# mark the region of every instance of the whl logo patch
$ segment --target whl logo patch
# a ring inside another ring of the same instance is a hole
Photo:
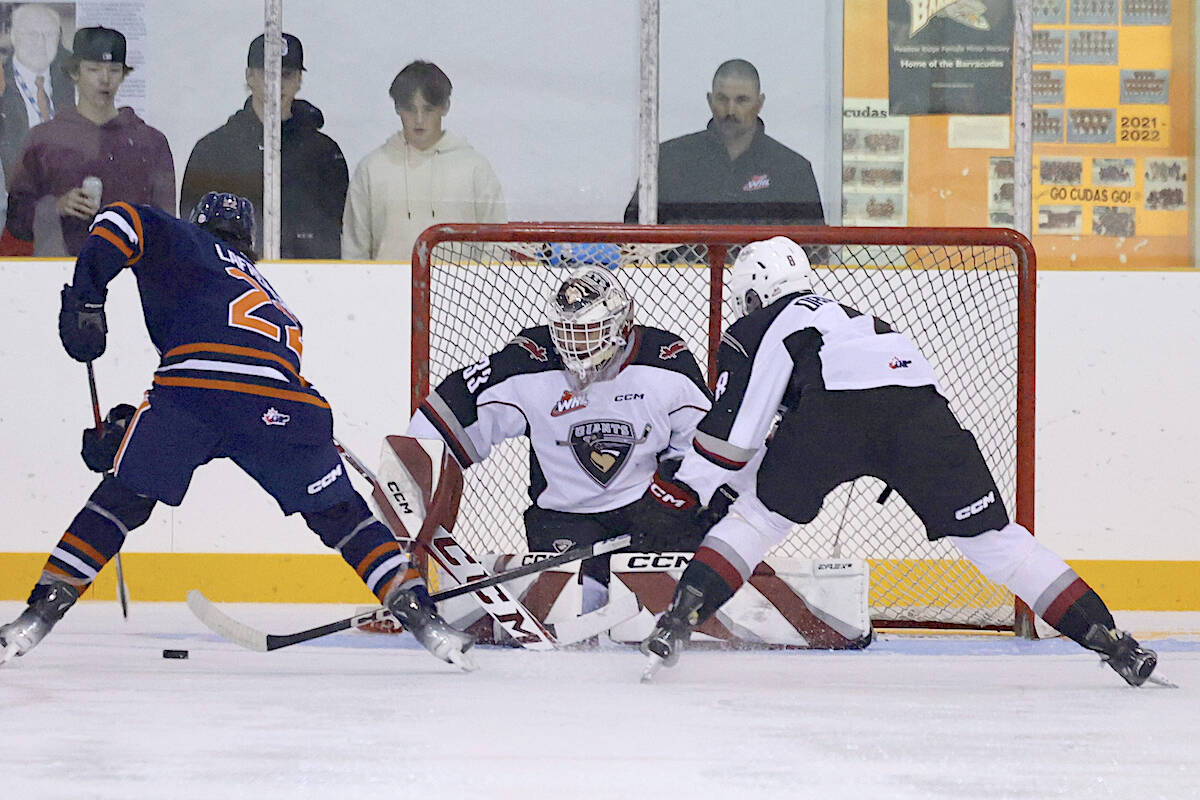
[[[285,426],[290,420],[290,416],[279,411],[273,407],[269,407],[262,417],[263,422],[269,426]]]
[[[576,424],[571,429],[568,443],[577,461],[587,474],[602,487],[608,485],[623,468],[633,447],[637,443],[632,425],[626,422],[617,420],[595,420]]]
[[[888,363],[889,368],[896,369],[906,368],[910,366],[913,361],[906,359],[901,359],[897,357],[893,357]]]
[[[753,175],[742,188],[743,191],[749,192],[769,188],[770,184],[769,175],[765,174]]]
[[[564,390],[563,394],[559,401],[555,404],[550,413],[551,417],[558,417],[576,410],[583,409],[588,405],[585,397],[576,397],[568,390]]]

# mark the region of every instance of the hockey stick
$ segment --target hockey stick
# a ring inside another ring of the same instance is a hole
[[[511,591],[499,586],[487,591],[476,588],[477,582],[489,575],[475,556],[441,525],[431,526],[423,513],[415,515],[411,504],[398,505],[396,492],[412,497],[422,495],[421,487],[410,484],[411,478],[405,469],[401,475],[385,460],[378,476],[347,448],[335,440],[335,444],[347,461],[373,488],[372,496],[379,507],[379,516],[398,539],[422,548],[430,562],[460,586],[469,586],[479,607],[488,615],[520,646],[533,650],[549,650],[590,638],[636,615],[640,609],[637,603],[610,602],[600,609],[549,625],[536,618]],[[415,526],[421,529],[414,543],[409,534]],[[382,489],[386,482],[388,491]]]
[[[259,652],[267,652],[325,636],[367,623],[392,619],[390,612],[382,606],[362,612],[338,621],[290,634],[269,634],[261,632],[228,616],[197,590],[190,590],[187,596],[188,607],[205,626],[222,637],[245,648]],[[570,549],[554,556],[493,575],[471,583],[431,595],[433,601],[438,602],[539,572],[551,567],[623,549],[630,544],[630,535],[623,535],[614,538]],[[565,626],[601,614],[590,627],[603,623],[603,630],[637,613],[637,608],[607,607],[567,622]],[[558,626],[547,626],[553,632]]]
[[[123,573],[123,565],[120,552],[116,552],[114,559],[117,585],[117,592],[122,612],[123,618],[128,619],[129,605],[128,592]],[[94,421],[98,436],[103,433],[103,422],[101,417],[93,365],[93,361],[88,361],[86,364]]]

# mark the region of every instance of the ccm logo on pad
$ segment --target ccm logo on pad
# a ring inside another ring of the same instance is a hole
[[[964,520],[972,516],[981,512],[995,502],[994,492],[990,491],[989,493],[969,505],[955,511],[955,516],[956,520]]]

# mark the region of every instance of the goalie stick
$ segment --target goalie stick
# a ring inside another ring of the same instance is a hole
[[[372,485],[372,495],[380,517],[398,539],[423,550],[425,558],[460,586],[472,587],[458,594],[471,593],[479,606],[520,646],[534,650],[551,650],[561,644],[571,644],[598,634],[607,629],[599,626],[609,619],[612,626],[636,615],[639,610],[636,604],[616,605],[612,603],[583,617],[561,621],[552,629],[538,619],[507,589],[498,585],[486,592],[478,582],[490,576],[477,558],[446,529],[456,515],[461,484],[461,472],[456,462],[444,450],[430,449],[429,444],[407,436],[388,436],[384,444],[378,476],[347,448],[335,440],[336,445],[349,464]],[[428,484],[423,484],[414,478],[413,469],[420,471],[422,463],[429,472]]]
[[[392,619],[389,611],[382,606],[324,625],[290,634],[267,634],[228,616],[197,590],[190,590],[187,596],[188,607],[205,626],[222,637],[245,648],[259,652],[267,652],[342,631],[365,623]],[[431,599],[436,602],[476,591],[562,564],[622,549],[630,544],[630,536],[623,535],[589,545],[576,547],[554,556],[493,575],[471,583],[431,595]],[[632,598],[624,602],[611,603],[603,608],[560,624],[546,626],[561,644],[581,640],[601,632],[639,612],[636,600]]]

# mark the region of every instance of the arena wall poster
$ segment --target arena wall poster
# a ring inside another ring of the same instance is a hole
[[[1014,14],[1012,0],[888,0],[889,74],[889,106],[891,115],[970,114],[1006,115],[1011,113]]]

